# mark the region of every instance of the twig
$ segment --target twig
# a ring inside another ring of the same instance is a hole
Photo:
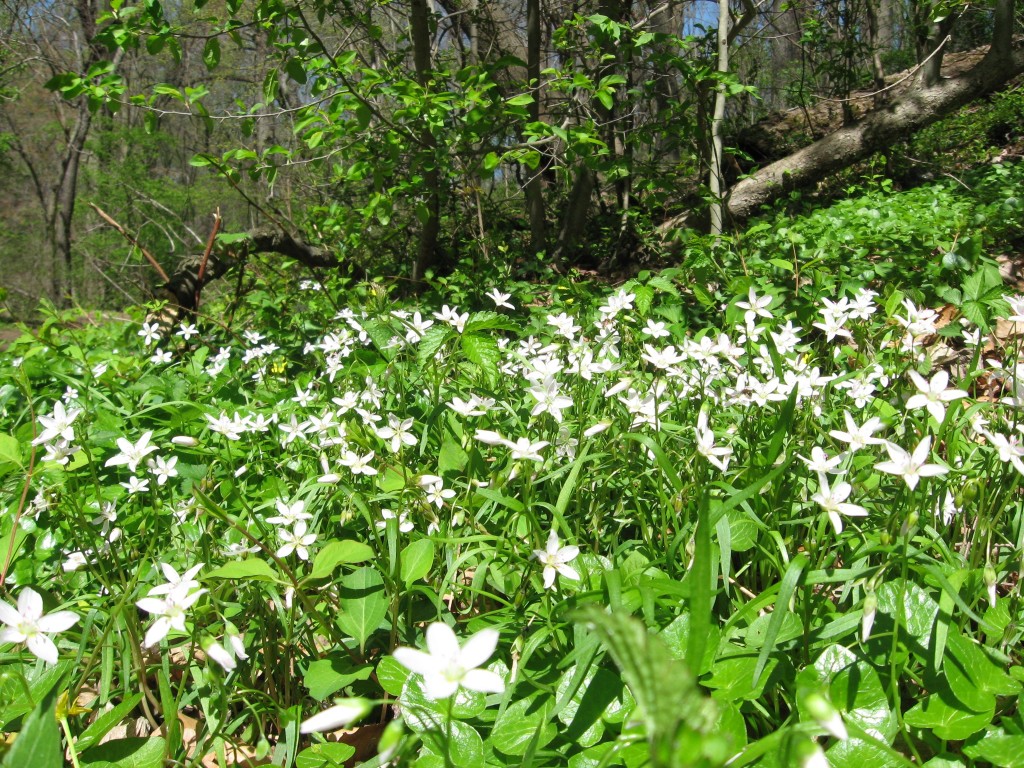
[[[158,273],[165,283],[170,281],[169,277],[153,256],[133,237],[117,222],[94,203],[90,203],[90,205],[102,219],[115,229],[130,243],[140,251]]]
[[[206,267],[215,242],[216,236],[219,230],[222,219],[218,208],[214,214],[214,223],[199,267],[195,291],[194,310],[198,310],[200,301],[200,296],[204,282]]]

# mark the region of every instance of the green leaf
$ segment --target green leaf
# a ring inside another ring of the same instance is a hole
[[[903,721],[912,726],[931,729],[939,738],[949,740],[960,740],[965,739],[981,730],[991,723],[994,715],[994,708],[984,712],[974,712],[967,708],[949,691],[941,691],[926,698],[904,714]]]
[[[493,151],[486,154],[482,161],[482,167],[485,172],[490,172],[500,164],[500,157]]]
[[[487,330],[503,330],[513,332],[520,330],[517,324],[507,317],[499,313],[492,311],[480,311],[471,314],[464,328],[464,333],[477,333]]]
[[[308,578],[315,579],[327,578],[332,575],[339,565],[364,562],[374,557],[374,550],[366,544],[353,540],[330,540],[325,545],[315,556],[312,570]]]
[[[478,732],[468,724],[457,720],[442,725],[440,719],[435,719],[433,727],[420,734],[424,744],[432,753],[442,756],[448,754],[451,766],[481,766],[485,765],[483,742]]]
[[[377,669],[377,680],[385,692],[396,697],[400,695],[411,673],[391,656],[384,656],[378,664]]]
[[[478,366],[489,379],[497,379],[498,371],[498,365],[503,358],[495,340],[488,337],[469,334],[464,334],[461,338],[462,349],[469,360]]]
[[[789,611],[790,602],[808,561],[804,554],[799,554],[789,563],[780,585],[771,620],[767,629],[754,671],[753,686],[757,687],[769,656],[774,652],[776,643],[782,626],[785,614]]]
[[[887,748],[885,744],[851,737],[846,740],[838,742],[826,751],[829,767],[834,768],[864,768],[868,766],[872,768],[906,768],[914,765],[893,750]]]
[[[989,730],[978,740],[973,739],[963,747],[964,754],[980,762],[1000,768],[1024,768],[1024,735],[1016,734],[1007,734],[1000,729]]]
[[[705,686],[714,690],[713,698],[729,702],[744,700],[751,701],[761,698],[765,685],[778,663],[778,658],[769,658],[759,678],[755,685],[754,671],[758,664],[757,658],[752,655],[735,655],[717,658],[711,669],[711,677],[704,682]]]
[[[247,580],[273,582],[282,583],[282,577],[265,561],[255,557],[250,557],[243,560],[237,560],[226,564],[204,574],[202,578],[206,579]]]
[[[571,743],[585,747],[597,744],[605,732],[604,722],[602,717],[612,704],[623,697],[623,683],[613,672],[591,665],[573,694],[558,713],[558,718],[566,727],[561,734],[562,738]],[[560,701],[574,683],[579,667],[575,665],[564,673],[557,686],[557,700]]]
[[[110,741],[84,752],[81,756],[81,768],[109,768],[110,763],[119,768],[163,768],[166,745],[165,740],[161,737],[148,737],[144,738],[129,738]]]
[[[612,93],[606,90],[602,90],[595,92],[595,96],[605,109],[610,110],[613,108],[614,102]]]
[[[813,719],[806,713],[806,700],[809,695],[817,693],[826,697],[837,710],[845,715],[844,719],[855,723],[866,732],[879,735],[891,744],[897,732],[898,725],[895,715],[890,708],[887,696],[876,671],[866,662],[858,660],[851,650],[839,645],[832,645],[824,650],[813,665],[802,670],[797,677],[797,700],[803,721]]]
[[[388,603],[383,577],[372,567],[362,567],[343,578],[340,583],[340,604],[342,612],[338,618],[338,624],[359,642],[361,650],[370,636],[378,627],[387,615]]]
[[[501,713],[495,722],[488,742],[502,753],[515,756],[525,755],[529,750],[535,750],[549,743],[559,732],[554,723],[549,721],[551,705],[551,697],[532,697],[514,702]]]
[[[12,435],[4,434],[0,434],[0,467],[7,463],[22,466],[22,456],[20,442]]]
[[[296,768],[344,768],[348,760],[354,756],[356,751],[354,746],[343,743],[323,742],[311,746],[303,750],[296,755]]]
[[[446,325],[434,325],[424,334],[417,345],[417,359],[419,366],[425,367],[432,363],[438,352],[447,340],[455,334],[454,330]]]
[[[428,574],[433,564],[435,550],[433,542],[429,539],[421,539],[411,543],[403,549],[401,556],[401,578],[406,585],[410,585]]]
[[[589,608],[579,612],[578,616],[601,639],[621,672],[623,680],[636,700],[643,717],[653,749],[671,749],[670,745],[678,742],[680,728],[691,734],[702,734],[711,742],[709,733],[717,719],[714,703],[702,695],[687,665],[673,658],[661,638],[649,632],[641,622],[627,615],[615,612],[607,613],[602,609]]]
[[[306,70],[301,61],[295,58],[290,58],[285,64],[285,70],[291,79],[297,83],[302,85],[306,84],[308,77]]]
[[[220,61],[221,55],[221,47],[218,37],[211,37],[206,42],[202,56],[203,61],[207,68],[211,70],[217,67]]]
[[[931,641],[932,630],[939,614],[939,605],[921,586],[912,582],[907,583],[901,601],[900,588],[898,582],[884,582],[876,591],[878,602],[878,610],[893,617],[920,644],[927,650]]]
[[[506,100],[506,104],[509,106],[525,106],[534,103],[535,99],[532,95],[528,93],[519,94]]]
[[[106,712],[102,712],[96,719],[76,740],[76,749],[80,752],[86,750],[95,745],[113,728],[117,725],[134,710],[143,697],[141,692],[126,699]]]
[[[61,682],[73,667],[71,661],[62,661],[52,666],[43,666],[33,671],[28,680],[28,696],[22,682],[12,675],[0,675],[0,730],[5,730],[9,723],[33,710],[37,702],[41,700]]]
[[[448,472],[461,472],[466,466],[469,460],[469,456],[460,443],[450,435],[446,435],[441,446],[438,457],[438,473],[443,475]]]
[[[303,678],[303,684],[308,688],[311,697],[318,700],[326,699],[347,686],[358,680],[368,680],[374,668],[369,664],[356,666],[348,655],[338,654],[332,654],[330,657],[311,662]]]
[[[63,750],[55,716],[56,692],[51,690],[38,704],[25,719],[23,725],[14,742],[0,764],[4,768],[63,768]]]

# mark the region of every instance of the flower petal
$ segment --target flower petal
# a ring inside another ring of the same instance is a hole
[[[33,654],[47,663],[52,664],[56,664],[58,659],[58,649],[52,640],[44,634],[39,633],[28,638],[26,645]]]
[[[442,622],[436,622],[428,626],[425,634],[427,649],[434,658],[436,663],[449,660],[457,660],[459,656],[459,643],[454,631],[446,624]]]
[[[480,666],[492,656],[496,648],[499,638],[499,632],[493,629],[488,628],[480,631],[470,638],[462,648],[460,658],[462,669],[473,669]]]
[[[38,620],[37,625],[42,632],[51,633],[55,633],[64,631],[68,629],[79,621],[79,616],[71,611],[58,611],[47,615]]]
[[[501,676],[494,672],[482,669],[474,669],[467,672],[462,679],[461,684],[464,688],[475,691],[486,693],[502,693],[505,689],[505,681]]]
[[[43,613],[43,604],[42,597],[32,589],[28,588],[24,588],[19,595],[18,604],[18,612],[23,619],[31,621],[39,620]]]
[[[350,699],[341,701],[334,706],[307,719],[300,725],[300,732],[304,734],[315,732],[334,731],[346,726],[366,715],[370,708],[369,702],[364,699]]]
[[[398,647],[393,651],[392,655],[396,661],[406,668],[415,673],[426,675],[437,670],[437,661],[430,655],[419,650],[406,647]]]

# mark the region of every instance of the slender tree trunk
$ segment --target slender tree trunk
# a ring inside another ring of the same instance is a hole
[[[79,97],[76,107],[75,121],[68,136],[68,140],[61,157],[59,178],[56,183],[51,201],[52,209],[48,214],[48,222],[52,230],[53,264],[52,289],[55,303],[58,307],[66,308],[72,305],[76,293],[73,278],[73,225],[81,162],[90,130],[93,116],[85,97]],[[124,49],[118,49],[112,63],[115,71],[124,56]],[[83,64],[83,72],[95,62],[91,55]]]
[[[541,101],[542,95],[540,87],[541,55],[541,17],[540,0],[527,0],[527,78],[529,87],[534,90],[534,100],[529,106],[530,121],[539,122],[541,114]],[[537,169],[530,169],[525,185],[525,193],[531,236],[531,249],[534,254],[547,251],[547,237],[546,214],[543,190],[543,165],[538,165]]]
[[[427,272],[437,264],[437,253],[440,228],[440,202],[441,194],[436,141],[425,119],[420,133],[421,151],[423,157],[424,201],[426,215],[423,222],[417,252],[412,267],[412,281],[417,288]],[[413,45],[414,66],[418,83],[426,90],[431,84],[431,40],[430,23],[431,7],[427,5],[430,0],[411,0],[410,28]]]
[[[724,146],[722,133],[727,94],[723,83],[719,83],[716,89],[710,128],[711,137],[709,190],[712,198],[710,209],[710,234],[717,236],[724,232],[723,200],[724,184],[722,158]],[[729,73],[729,35],[730,21],[729,0],[719,0],[719,15],[717,35],[717,72],[724,75]]]

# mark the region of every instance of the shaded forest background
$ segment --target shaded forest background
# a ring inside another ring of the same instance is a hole
[[[1013,37],[1022,24],[1012,0],[980,4],[899,0],[662,2],[515,0],[405,0],[398,2],[235,0],[187,3],[5,0],[0,7],[0,279],[8,315],[26,318],[41,297],[63,306],[122,307],[159,295],[160,275],[142,255],[143,249],[170,275],[196,268],[219,213],[221,270],[256,250],[284,252],[313,267],[401,277],[414,288],[435,273],[504,265],[525,272],[537,265],[610,271],[682,258],[679,242],[732,232],[766,205],[793,205],[799,194],[833,195],[880,174],[905,187],[950,172],[941,151],[959,148],[977,162],[991,145],[1012,145],[1024,122],[1018,81],[1024,58]],[[965,105],[977,112],[980,99],[986,119],[924,134],[920,131]]]

